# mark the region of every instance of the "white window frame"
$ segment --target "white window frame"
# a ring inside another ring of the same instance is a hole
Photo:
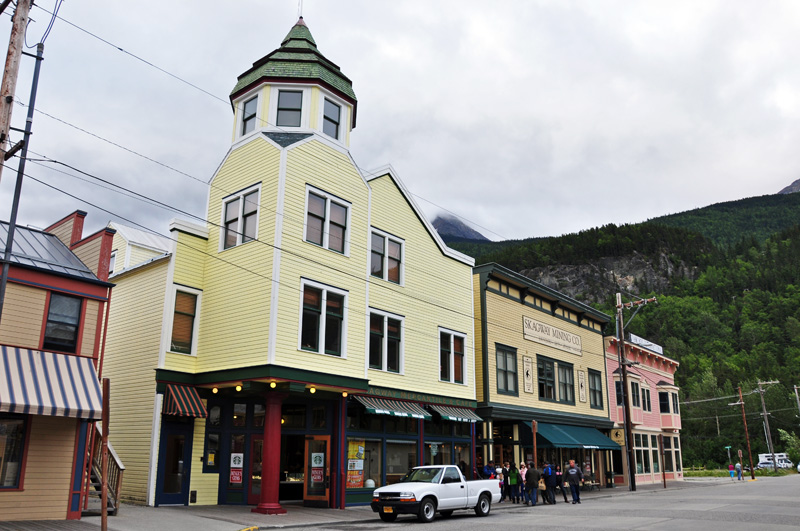
[[[320,89],[319,94],[320,99],[318,107],[317,123],[319,124],[319,131],[323,137],[343,143],[346,137],[346,130],[348,126],[348,119],[351,107],[348,103],[329,92]],[[340,110],[340,116],[339,129],[337,137],[331,137],[324,132],[324,122],[325,118],[324,111],[324,105],[326,99],[339,106]]]
[[[235,102],[236,110],[236,130],[235,139],[239,139],[248,137],[257,133],[261,130],[263,122],[262,119],[262,102],[261,95],[262,89],[259,88],[244,95]],[[254,98],[257,98],[256,107],[255,126],[253,130],[247,133],[243,133],[244,112],[244,104]]]
[[[349,257],[351,225],[352,203],[337,196],[317,188],[306,184],[305,202],[303,224],[303,241],[316,247],[320,247],[337,254],[341,254]],[[326,202],[325,209],[325,221],[323,227],[323,240],[321,246],[308,240],[307,235],[308,224],[307,221],[309,209],[309,194],[311,193],[324,198]],[[329,247],[330,207],[331,202],[335,203],[346,208],[347,211],[343,253]]]
[[[438,330],[436,346],[437,357],[439,360],[439,365],[438,378],[440,382],[451,383],[457,385],[467,385],[468,381],[467,364],[467,334],[439,326]],[[449,370],[450,380],[441,380],[441,333],[450,334],[451,338],[450,343],[450,354],[449,358],[450,372]],[[454,336],[461,337],[463,346],[462,378],[463,382],[455,382],[454,371],[454,361],[455,357],[454,344]]]
[[[309,130],[311,96],[311,88],[306,85],[274,85],[270,88],[269,111],[269,115],[268,126],[288,131]],[[302,92],[301,117],[300,126],[278,126],[277,122],[279,91]]]
[[[299,303],[300,301],[298,328],[297,350],[304,353],[319,354],[335,359],[347,359],[348,300],[349,292],[346,290],[308,279],[303,278],[301,281]],[[318,333],[319,333],[318,349],[315,351],[302,347],[303,313],[303,309],[304,294],[306,286],[312,287],[322,291],[322,316],[320,320]],[[341,339],[341,355],[326,354],[325,350],[325,336],[327,320],[325,311],[327,303],[327,295],[329,291],[343,297],[343,309]]]
[[[203,291],[183,285],[173,284],[171,294],[171,298],[168,328],[168,332],[166,337],[167,341],[167,352],[177,355],[192,356],[196,357],[197,351],[200,315]],[[175,305],[176,297],[178,291],[196,295],[195,316],[192,329],[192,345],[190,353],[186,353],[176,352],[171,349],[171,342],[174,323]]]
[[[367,366],[369,370],[380,371],[390,374],[395,374],[404,375],[404,360],[405,330],[404,317],[399,315],[369,307],[370,320],[372,314],[383,316],[383,333],[382,356],[382,366],[380,369],[371,367],[369,363],[370,350],[370,340],[367,341]],[[388,337],[387,329],[388,325],[388,319],[393,319],[400,322],[399,368],[398,372],[388,371],[388,359],[387,355]],[[368,334],[371,334],[371,332],[368,324]]]
[[[369,250],[370,278],[380,278],[385,281],[395,285],[404,286],[405,245],[405,240],[374,227],[371,227],[369,243]],[[397,283],[388,279],[388,239],[400,244],[400,277]],[[372,254],[372,233],[384,238],[383,271],[382,276],[376,276],[371,274]]]
[[[116,249],[111,252],[109,260],[109,276],[113,275],[115,271],[121,270],[117,266],[118,251]]]
[[[220,231],[219,252],[236,248],[245,243],[258,240],[258,234],[260,221],[261,201],[262,194],[261,189],[261,183],[258,183],[228,196],[222,199],[222,204],[220,218]],[[242,229],[244,202],[244,197],[257,190],[259,200],[257,204],[255,233],[253,239],[246,242],[242,242],[243,236]],[[235,200],[241,200],[239,205],[238,222],[236,233],[236,243],[230,247],[225,248],[226,228],[226,223],[225,216],[227,204]]]

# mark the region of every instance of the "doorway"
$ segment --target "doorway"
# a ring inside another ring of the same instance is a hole
[[[249,456],[249,472],[247,503],[250,505],[259,505],[261,497],[262,473],[263,443],[263,435],[252,435]]]
[[[193,419],[181,421],[172,421],[162,420],[161,440],[159,450],[159,461],[155,505],[189,505],[189,488],[192,448]]]
[[[330,435],[315,435],[305,437],[305,471],[303,500],[305,506],[329,508],[330,480]]]

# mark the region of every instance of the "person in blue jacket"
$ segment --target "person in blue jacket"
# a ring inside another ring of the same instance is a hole
[[[555,504],[555,490],[557,482],[556,474],[554,472],[549,462],[545,464],[542,475],[545,481],[546,491],[544,492],[543,501],[550,504]]]

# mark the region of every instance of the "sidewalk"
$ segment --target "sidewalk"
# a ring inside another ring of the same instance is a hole
[[[282,506],[288,511],[282,515],[265,515],[254,513],[246,506],[201,506],[151,507],[132,505],[122,505],[118,516],[108,516],[108,529],[114,531],[138,531],[149,530],[192,531],[200,529],[207,531],[234,531],[282,528],[309,528],[325,525],[331,526],[378,521],[378,517],[369,506],[349,507],[345,509],[324,509],[303,507],[301,503],[287,503]],[[89,516],[77,521],[54,521],[0,522],[0,531],[96,531],[100,528],[101,520],[99,516]],[[662,484],[637,486],[637,492],[630,492],[626,486],[580,493],[582,499],[588,501],[595,499],[659,492],[664,490]],[[667,490],[694,488],[718,484],[726,478],[704,478],[667,483]],[[529,510],[539,510],[524,505],[505,502],[492,505],[492,511]],[[557,505],[564,502],[557,498]]]

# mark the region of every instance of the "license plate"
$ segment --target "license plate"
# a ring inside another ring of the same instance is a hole
[[[385,506],[384,508],[383,506],[383,512],[386,513],[393,513],[393,507],[389,506]]]

